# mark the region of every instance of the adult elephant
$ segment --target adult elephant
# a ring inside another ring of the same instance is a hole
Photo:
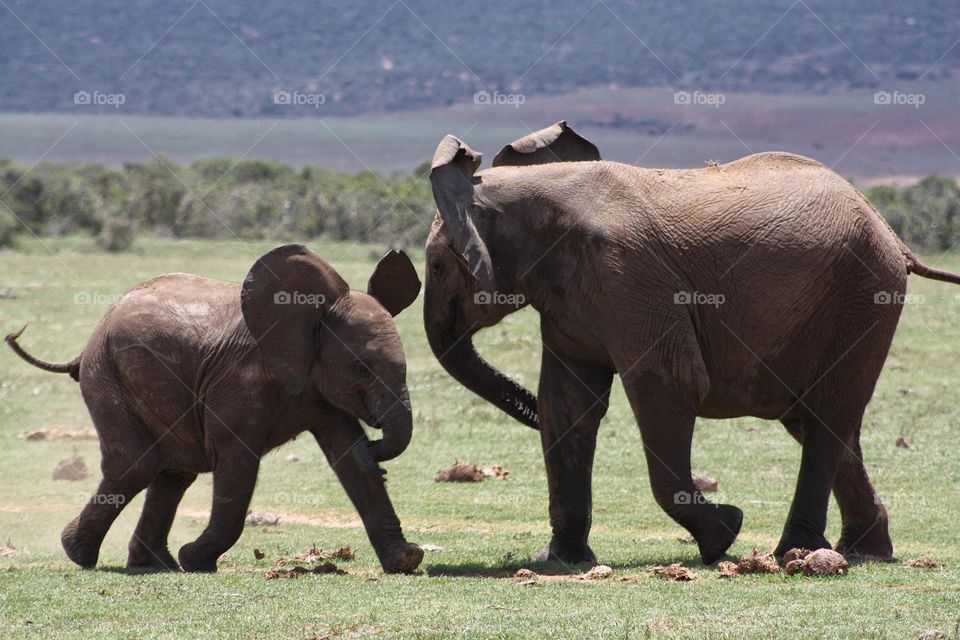
[[[841,552],[891,558],[887,513],[867,477],[859,443],[861,421],[892,340],[901,311],[908,273],[960,284],[960,277],[922,266],[861,193],[842,178],[814,160],[786,153],[759,153],[730,163],[691,170],[653,170],[600,160],[598,149],[562,122],[510,144],[497,155],[491,169],[478,172],[481,156],[455,137],[444,137],[434,156],[430,178],[439,213],[426,244],[425,325],[431,347],[445,369],[461,384],[540,433],[548,478],[552,540],[536,559],[596,561],[587,541],[591,522],[591,476],[598,425],[607,409],[612,376],[619,374],[641,430],[653,493],[661,508],[695,537],[704,563],[722,557],[739,533],[743,512],[733,505],[708,503],[691,481],[690,452],[695,419],[749,416],[779,420],[802,445],[802,459],[794,498],[776,553],[794,548],[830,548],[824,535],[830,490],[840,505],[844,528],[837,546]],[[540,313],[543,350],[538,397],[492,368],[474,349],[471,336],[528,303]]]

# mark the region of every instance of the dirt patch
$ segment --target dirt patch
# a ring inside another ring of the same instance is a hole
[[[752,574],[771,574],[780,572],[780,568],[773,554],[769,553],[764,553],[754,550],[749,553],[742,556],[737,565],[737,573],[741,575]]]
[[[910,450],[914,449],[912,443],[904,436],[898,436],[895,442],[896,447]]]
[[[7,557],[12,555],[16,553],[16,549],[12,543],[8,540],[6,543],[0,544],[0,557]]]
[[[667,566],[657,566],[650,569],[649,572],[663,580],[668,581],[692,581],[697,579],[697,575],[686,567],[681,563],[675,563]]]
[[[927,556],[923,556],[917,558],[908,560],[903,563],[905,566],[913,568],[934,569],[938,569],[943,567],[943,564]]]
[[[339,569],[334,563],[326,562],[322,564],[309,569],[300,565],[287,569],[279,568],[270,570],[265,573],[265,579],[269,580],[281,578],[299,578],[300,576],[313,574],[314,575],[328,574],[347,575],[347,572]]]
[[[85,463],[82,457],[75,455],[59,461],[53,470],[52,475],[53,480],[58,481],[78,481],[87,477],[88,473]]]
[[[355,559],[355,551],[349,546],[344,546],[334,550],[324,550],[314,546],[306,553],[296,555],[290,558],[279,558],[276,563],[279,566],[292,563],[314,563],[323,560],[339,559],[338,560],[350,561]]]
[[[484,467],[481,471],[485,477],[489,477],[504,480],[509,476],[509,471],[505,470],[502,465],[496,464],[488,467]]]
[[[707,493],[716,492],[718,488],[718,481],[704,474],[694,472],[692,475],[693,482],[696,488],[703,493]]]
[[[253,511],[249,511],[245,519],[245,524],[249,526],[274,526],[278,524],[280,520],[279,516],[271,512]]]
[[[479,467],[456,460],[451,466],[441,469],[434,478],[435,482],[482,482],[485,476]]]
[[[98,435],[94,429],[68,429],[64,427],[55,426],[25,433],[20,436],[27,441],[41,441],[45,440],[56,441],[93,441],[98,440]]]
[[[847,560],[841,554],[829,549],[819,549],[809,553],[802,561],[801,569],[804,575],[809,576],[815,576],[844,575],[848,573],[849,567]]]

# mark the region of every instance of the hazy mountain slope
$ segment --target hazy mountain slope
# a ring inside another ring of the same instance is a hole
[[[408,0],[349,3],[328,1],[239,3],[220,0],[10,0],[0,11],[0,111],[97,110],[90,105],[74,105],[75,91],[123,94],[125,112],[219,116],[348,114],[374,110],[407,109],[473,99],[476,91],[559,93],[595,84],[648,85],[670,84],[692,88],[739,88],[824,90],[850,86],[873,86],[921,76],[934,82],[960,65],[960,18],[955,2],[735,0],[729,2],[673,1],[653,2],[495,1],[462,3]],[[274,91],[321,93],[325,102],[319,109],[274,104]]]

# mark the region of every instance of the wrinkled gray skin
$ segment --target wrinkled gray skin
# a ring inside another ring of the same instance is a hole
[[[496,158],[494,168],[477,172],[481,157],[451,135],[440,142],[430,176],[439,212],[426,245],[425,327],[434,354],[458,382],[540,433],[549,483],[552,541],[536,558],[569,562],[596,561],[587,541],[591,524],[591,473],[598,426],[606,411],[613,376],[620,377],[640,428],[653,492],[660,507],[695,537],[704,563],[723,556],[740,531],[742,512],[735,505],[710,504],[691,482],[690,451],[695,419],[747,416],[780,420],[803,447],[796,492],[777,550],[830,548],[824,535],[830,490],[839,503],[843,524],[838,550],[886,558],[893,554],[886,512],[866,475],[859,442],[861,421],[895,332],[909,273],[960,284],[960,277],[933,270],[918,262],[864,197],[845,180],[814,160],[786,153],[760,153],[726,164],[691,170],[650,170],[601,160],[595,147],[561,123],[508,145]],[[544,349],[537,398],[492,367],[474,350],[471,336],[514,312],[517,297],[539,311]]]
[[[379,264],[369,283],[370,295],[350,288],[324,260],[302,245],[284,245],[264,255],[255,263],[242,286],[181,273],[158,276],[131,290],[106,313],[78,359],[63,365],[39,362],[16,344],[17,332],[6,340],[26,360],[49,371],[68,372],[77,378],[100,439],[103,477],[95,496],[61,534],[66,555],[82,567],[95,567],[102,539],[124,505],[146,487],[145,505],[129,547],[128,567],[178,568],[167,548],[167,538],[178,503],[198,473],[213,471],[214,496],[210,523],[199,538],[179,549],[180,566],[186,571],[215,571],[217,560],[240,537],[262,455],[306,430],[313,434],[358,511],[383,568],[389,572],[412,572],[422,559],[422,550],[405,540],[377,464],[400,455],[411,440],[412,424],[403,349],[392,317],[415,299],[421,285],[406,254],[391,252]],[[358,419],[383,430],[382,440],[369,443]]]

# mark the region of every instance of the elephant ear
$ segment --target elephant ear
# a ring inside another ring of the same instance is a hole
[[[430,178],[434,198],[443,222],[451,232],[456,248],[465,258],[470,272],[477,281],[482,291],[492,291],[496,289],[492,266],[487,248],[476,229],[470,213],[473,206],[474,188],[474,174],[481,162],[481,154],[474,151],[454,136],[448,134],[438,146],[431,165]]]
[[[410,259],[404,251],[391,250],[379,261],[368,282],[367,293],[373,297],[394,317],[411,304],[419,295],[421,284],[415,268]]]
[[[244,322],[255,340],[265,368],[288,393],[296,396],[303,391],[308,378],[310,367],[316,355],[319,323],[336,300],[349,291],[347,284],[331,266],[315,253],[299,243],[276,248],[260,257],[248,272],[241,289],[241,309]]]
[[[497,154],[493,161],[493,166],[520,166],[558,162],[592,161],[601,160],[599,151],[595,145],[578,134],[563,120],[554,125],[530,134],[507,145]]]

